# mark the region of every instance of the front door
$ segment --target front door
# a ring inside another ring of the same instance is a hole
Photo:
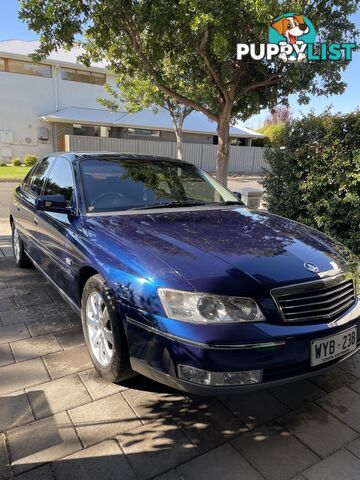
[[[72,279],[66,262],[66,258],[64,254],[65,240],[67,236],[68,230],[72,228],[72,219],[70,214],[49,212],[45,211],[35,210],[37,224],[36,233],[36,238],[37,242],[41,247],[41,256],[38,262],[40,267],[62,290],[66,292]],[[61,157],[57,157],[48,177],[45,181],[45,185],[43,191],[43,195],[55,195],[59,194],[64,195],[70,208],[75,210],[76,204],[73,169],[68,159]]]

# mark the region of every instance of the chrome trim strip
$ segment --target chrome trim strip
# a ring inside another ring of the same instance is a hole
[[[244,350],[251,349],[268,348],[280,346],[287,344],[285,341],[281,341],[260,343],[238,344],[210,344],[199,342],[181,337],[162,331],[158,329],[142,323],[127,316],[126,318],[128,323],[132,324],[149,332],[163,337],[171,340],[176,341],[200,348],[204,348],[214,350]]]
[[[78,313],[80,314],[81,310],[77,304],[62,290],[38,264],[37,262],[33,260],[31,256],[26,252],[25,251],[26,254],[29,258],[36,268],[36,269],[40,271],[41,274],[45,276],[45,277],[54,287],[63,298],[66,302],[68,302],[73,309]]]

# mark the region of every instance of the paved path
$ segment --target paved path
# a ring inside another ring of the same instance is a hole
[[[16,477],[23,480],[182,480],[351,480],[360,478],[360,355],[356,356],[341,367],[313,379],[278,388],[235,397],[217,398],[201,398],[189,397],[138,376],[122,385],[105,384],[94,372],[85,346],[79,318],[67,306],[48,283],[34,270],[15,269],[12,257],[1,257],[0,262],[0,480]]]

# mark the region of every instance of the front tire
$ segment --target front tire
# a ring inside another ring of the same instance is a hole
[[[93,275],[86,283],[82,294],[81,305],[81,315],[83,328],[85,339],[94,367],[101,376],[112,382],[116,382],[123,381],[133,376],[133,372],[130,366],[128,346],[122,322],[117,310],[114,298],[104,279],[99,275]]]
[[[23,242],[21,238],[18,230],[14,222],[12,225],[12,246],[15,259],[16,266],[20,268],[28,268],[32,266],[30,259],[26,255]]]

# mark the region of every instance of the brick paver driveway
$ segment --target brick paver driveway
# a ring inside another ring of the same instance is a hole
[[[15,478],[26,480],[72,479],[77,480],[142,480],[155,478],[163,480],[254,480],[267,479],[348,480],[360,478],[360,355],[358,355],[342,367],[309,381],[235,397],[219,398],[190,398],[140,377],[135,378],[121,386],[108,384],[99,379],[92,368],[86,350],[79,320],[44,279],[34,270],[18,270],[10,258],[2,257],[0,261],[0,479]],[[0,240],[0,254],[10,255],[7,239]]]

